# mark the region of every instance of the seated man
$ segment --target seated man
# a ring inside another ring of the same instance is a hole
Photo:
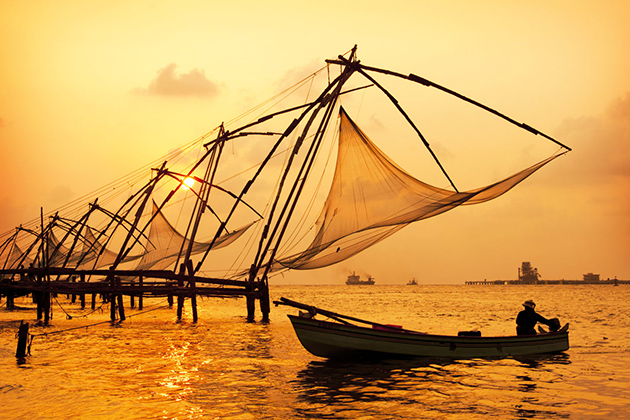
[[[531,300],[527,300],[523,305],[525,309],[518,313],[516,320],[517,326],[517,335],[531,335],[536,334],[535,325],[539,322],[543,323],[549,326],[552,331],[557,331],[559,322],[556,319],[548,320],[535,311],[535,303]]]

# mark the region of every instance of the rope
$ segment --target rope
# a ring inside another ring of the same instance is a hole
[[[57,334],[79,329],[87,328],[99,325],[108,323],[112,323],[111,319],[106,321],[102,321],[91,324],[75,327],[65,329],[51,332],[47,332],[39,334],[29,334],[29,341],[27,349],[27,353],[30,357],[31,353],[31,346],[34,338],[39,337]],[[143,315],[147,313],[161,309],[167,308],[169,305],[160,305],[162,306],[157,306],[151,309],[127,316],[126,318],[129,318],[140,315]],[[64,309],[64,313],[70,318],[67,319],[72,319]],[[116,324],[120,324],[120,320],[119,322]]]
[[[53,297],[53,298],[61,310],[66,314],[66,318],[70,320],[74,318],[86,318],[90,315],[98,311],[102,311],[103,303],[97,308],[86,314],[73,316],[68,313],[59,302],[56,297]]]

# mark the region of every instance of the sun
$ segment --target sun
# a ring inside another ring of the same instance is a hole
[[[183,184],[182,187],[187,190],[189,190],[195,184],[195,180],[192,178],[188,177],[183,180]]]

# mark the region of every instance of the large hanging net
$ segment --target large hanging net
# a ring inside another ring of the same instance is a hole
[[[317,222],[317,232],[313,241],[305,251],[278,261],[281,266],[294,269],[313,269],[335,264],[358,253],[388,237],[410,223],[438,215],[459,206],[482,203],[500,196],[559,155],[552,156],[503,180],[481,188],[464,192],[457,192],[432,186],[412,177],[385,155],[349,117],[341,108],[338,157],[331,189]]]
[[[29,267],[32,262],[32,258],[24,255],[24,251],[15,243],[13,243],[10,248],[7,255],[6,260],[3,261],[4,266],[0,268],[5,269],[14,269],[22,267]]]
[[[140,270],[146,270],[150,269],[159,270],[170,268],[177,260],[181,252],[185,253],[191,242],[178,232],[167,220],[154,203],[153,208],[154,216],[148,235],[147,251],[142,257],[135,269]],[[214,245],[210,242],[193,242],[191,255],[195,255],[206,251],[212,244],[212,250],[217,249],[227,246],[239,238],[255,221],[237,230],[220,236],[214,243]]]

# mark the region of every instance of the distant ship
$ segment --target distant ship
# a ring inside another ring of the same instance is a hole
[[[355,274],[355,272],[353,272],[353,274],[348,276],[346,283],[348,285],[374,285],[375,281],[374,280],[371,276],[368,276],[368,279],[364,281],[360,280],[360,276]]]
[[[418,285],[417,280],[416,282],[415,278],[414,278],[408,282],[407,285]]]

